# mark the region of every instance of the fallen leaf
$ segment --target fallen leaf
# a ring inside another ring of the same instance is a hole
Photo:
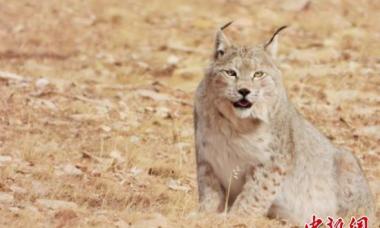
[[[163,118],[169,118],[171,115],[171,110],[169,108],[163,107],[159,107],[157,108],[156,108],[155,112],[157,113],[155,114]]]
[[[170,55],[167,60],[167,62],[168,64],[173,66],[177,65],[180,59],[180,58],[174,55]]]
[[[41,199],[37,199],[36,202],[37,205],[40,206],[55,210],[58,209],[77,209],[78,207],[78,205],[76,203],[72,202],[59,200]]]
[[[0,162],[7,162],[12,160],[12,157],[8,156],[0,156]]]
[[[143,172],[143,169],[135,167],[131,168],[129,171],[133,176],[137,176],[139,174]]]
[[[281,7],[283,10],[290,11],[299,11],[303,10],[307,8],[311,1],[312,0],[286,0],[281,3]]]
[[[119,219],[118,221],[114,223],[116,227],[121,228],[129,228],[130,226],[128,223],[123,220]]]
[[[141,140],[140,137],[136,136],[131,136],[129,140],[130,140],[130,142],[134,144],[138,144]]]
[[[0,203],[11,203],[15,200],[14,199],[13,195],[8,193],[2,192],[0,192]]]
[[[191,189],[190,188],[189,186],[182,185],[180,181],[178,180],[170,179],[167,183],[167,185],[170,189],[178,191],[182,191],[187,192]]]
[[[142,90],[137,90],[136,93],[140,96],[144,98],[148,98],[157,101],[165,101],[172,100],[172,97],[170,95],[166,94],[160,93],[150,90],[140,89]]]
[[[115,159],[118,163],[121,163],[125,161],[124,157],[123,157],[119,151],[115,150],[113,150],[112,152],[111,150],[110,156]]]
[[[41,90],[45,89],[48,84],[49,86],[49,82],[50,83],[48,79],[44,78],[42,78],[38,79],[35,83],[36,87],[40,90]]]
[[[88,114],[72,114],[74,115],[70,115],[70,119],[71,118],[76,121],[97,121],[102,119],[104,117],[100,115]]]
[[[106,132],[109,132],[113,129],[111,127],[104,125],[100,126],[101,129]]]
[[[0,71],[0,79],[8,80],[12,80],[25,82],[28,81],[26,78],[20,75],[18,75],[14,73],[2,71]]]
[[[75,166],[71,164],[68,164],[64,165],[56,167],[55,174],[55,175],[60,176],[64,175],[73,176],[79,176],[83,174],[83,173],[80,169]]]

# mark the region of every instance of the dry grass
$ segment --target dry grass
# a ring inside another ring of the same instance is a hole
[[[192,94],[211,53],[212,41],[216,26],[232,19],[236,20],[229,30],[230,35],[242,43],[253,43],[265,40],[276,27],[287,24],[292,26],[281,38],[281,66],[290,96],[300,111],[337,144],[354,150],[362,163],[374,193],[380,198],[380,170],[378,166],[380,159],[380,45],[379,2],[367,0],[312,1],[306,9],[298,11],[283,10],[275,1],[248,0],[178,1],[112,1],[90,0],[8,1],[0,0],[0,226],[25,227],[70,227],[74,226],[121,227],[135,226],[150,227],[154,224],[178,227],[261,227],[279,227],[285,224],[264,219],[236,218],[196,213],[197,201],[192,130]],[[6,79],[4,72],[20,74],[24,79]],[[44,201],[40,199],[60,200],[58,202]]]

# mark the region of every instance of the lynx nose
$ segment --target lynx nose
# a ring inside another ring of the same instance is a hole
[[[243,88],[238,90],[239,94],[240,94],[244,97],[248,95],[250,92],[251,91],[245,88]]]

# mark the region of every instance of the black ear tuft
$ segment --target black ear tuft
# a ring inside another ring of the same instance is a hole
[[[229,26],[234,22],[232,21],[231,21],[227,23],[221,27],[220,26],[220,30],[223,30]]]
[[[264,48],[268,48],[266,47],[269,46],[273,41],[279,33],[280,32],[288,27],[287,25],[283,26],[282,26],[275,31],[271,38],[264,46]]]
[[[277,57],[278,45],[278,34],[288,26],[283,26],[279,28],[273,33],[273,34],[270,40],[269,41],[265,43],[264,48],[267,53],[274,59],[278,58]]]

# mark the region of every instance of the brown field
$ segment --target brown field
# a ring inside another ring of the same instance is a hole
[[[227,32],[237,43],[254,44],[265,41],[275,28],[285,24],[291,25],[280,38],[280,65],[289,94],[298,109],[336,144],[353,150],[361,161],[380,209],[380,22],[380,0],[313,0],[302,8],[298,0],[280,1],[249,0],[165,1],[70,0],[12,1],[0,0],[0,227],[278,227],[289,226],[279,221],[197,213],[197,192],[193,142],[192,104],[194,90],[211,55],[216,28],[229,20],[235,21]]]

